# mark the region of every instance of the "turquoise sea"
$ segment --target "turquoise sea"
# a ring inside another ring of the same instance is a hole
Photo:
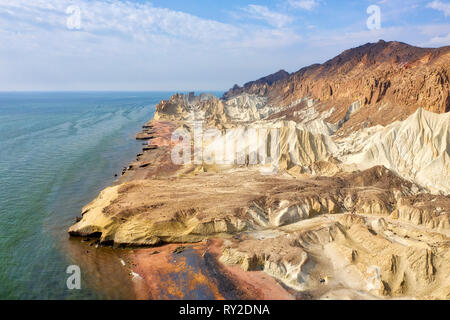
[[[112,183],[123,167],[129,163],[142,148],[141,142],[135,141],[134,137],[144,123],[152,118],[157,102],[170,97],[171,92],[125,93],[97,92],[81,93],[0,93],[0,299],[120,299],[133,298],[125,275],[120,274],[120,251],[109,248],[94,250],[68,237],[67,230],[80,213],[82,207],[96,197],[101,190]],[[82,290],[68,290],[66,284],[67,277],[66,268],[73,264],[80,265],[82,273]]]

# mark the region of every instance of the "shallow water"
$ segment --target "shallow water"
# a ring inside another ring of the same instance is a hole
[[[157,103],[162,99],[170,98],[171,92],[129,93],[103,93],[0,93],[0,299],[64,299],[133,298],[131,290],[126,283],[128,278],[120,266],[121,251],[104,248],[96,250],[79,240],[68,239],[67,230],[84,205],[96,197],[99,192],[114,181],[114,174],[119,174],[141,149],[141,142],[135,141],[134,137],[144,123],[152,117]],[[67,277],[66,268],[73,264],[80,265],[82,276],[82,290],[68,290],[66,284]]]

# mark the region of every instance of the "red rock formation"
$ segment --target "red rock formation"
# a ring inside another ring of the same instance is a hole
[[[287,77],[279,80],[270,85],[266,82],[255,82],[238,90],[234,88],[224,95],[228,98],[243,92],[267,96],[274,105],[288,105],[302,97],[309,96],[322,102],[321,111],[335,107],[336,110],[327,121],[336,122],[344,117],[350,104],[359,100],[363,106],[341,129],[341,133],[355,130],[363,126],[386,125],[395,120],[404,120],[420,107],[433,112],[442,113],[450,111],[450,84],[449,79],[450,69],[450,46],[435,49],[431,48],[420,48],[397,42],[386,42],[381,40],[377,43],[369,43],[359,47],[347,50],[336,57],[322,64],[317,64],[301,69]]]
[[[280,71],[265,77],[259,79],[255,81],[248,82],[242,87],[238,86],[237,84],[231,89],[223,95],[225,99],[238,95],[244,92],[251,92],[255,94],[261,95],[265,95],[269,87],[276,82],[288,78],[290,74],[284,70],[280,70]]]

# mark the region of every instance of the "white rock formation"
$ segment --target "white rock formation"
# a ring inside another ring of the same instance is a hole
[[[338,142],[339,147],[338,158],[346,164],[355,164],[361,169],[366,169],[378,165],[383,165],[387,168],[393,170],[401,176],[417,183],[435,193],[449,194],[450,190],[450,162],[449,158],[450,142],[450,113],[442,114],[437,114],[420,109],[404,121],[397,121],[385,127],[378,126],[362,130],[354,133]]]
[[[247,94],[243,94],[226,101],[225,106],[225,112],[228,118],[236,122],[252,122],[257,121],[263,119],[276,112],[280,108],[275,108],[272,106],[267,105],[267,98]]]

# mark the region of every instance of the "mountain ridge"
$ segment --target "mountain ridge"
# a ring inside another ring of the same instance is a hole
[[[354,130],[360,128],[365,124],[370,126],[379,124],[386,125],[393,120],[404,120],[420,107],[426,110],[438,113],[444,113],[450,111],[450,46],[438,48],[422,48],[395,41],[387,42],[381,40],[376,43],[370,43],[344,51],[339,55],[321,64],[315,64],[302,68],[291,74],[270,84],[262,82],[253,82],[248,86],[233,88],[224,94],[225,98],[229,99],[234,96],[244,93],[267,97],[269,104],[287,106],[306,96],[322,101],[321,112],[335,107],[335,111],[327,121],[334,123],[343,117],[347,111],[349,105],[359,100],[363,108],[354,116],[355,121],[351,121],[341,129],[343,134],[348,133],[350,128]],[[386,118],[386,109],[390,110]],[[381,113],[380,107],[385,109]]]

